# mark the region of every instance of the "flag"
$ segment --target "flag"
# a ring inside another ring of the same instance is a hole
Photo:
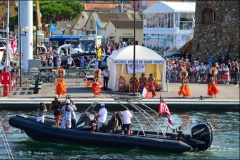
[[[17,39],[15,35],[13,39],[12,38],[10,45],[11,43],[11,46],[13,54],[14,56],[16,53],[17,43]]]
[[[97,30],[101,30],[99,29],[101,28],[99,23],[97,19],[96,20],[96,26]]]
[[[159,116],[166,116],[168,119],[168,124],[169,124],[173,125],[172,118],[171,120],[171,115],[167,105],[164,101],[162,97],[161,96],[160,94],[160,100],[159,109],[158,114],[159,112]]]
[[[100,58],[102,54],[102,49],[103,48],[99,47],[97,53],[97,59],[101,59]]]
[[[57,31],[58,30],[54,25],[54,23],[53,25],[51,21],[50,23],[50,31]]]
[[[144,98],[149,98],[148,93],[149,93],[145,86],[142,86],[140,93]]]

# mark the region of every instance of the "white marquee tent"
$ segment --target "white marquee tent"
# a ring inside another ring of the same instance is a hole
[[[196,3],[194,2],[166,2],[158,1],[160,2],[156,3],[145,10],[144,11],[143,13],[145,14],[148,13],[195,13]]]
[[[147,78],[150,73],[154,74],[155,79],[159,82],[162,87],[162,91],[165,91],[166,66],[166,61],[159,54],[152,50],[148,48],[142,46],[136,45],[135,48],[135,60],[136,67],[135,71],[137,79],[138,78],[142,75],[140,74],[145,73]],[[134,46],[132,45],[120,49],[116,51],[109,56],[107,60],[107,64],[110,71],[110,78],[108,84],[109,88],[113,89],[111,90],[116,90],[116,84],[120,75],[120,74],[124,74],[127,84],[129,84],[129,81],[132,76],[133,64]]]

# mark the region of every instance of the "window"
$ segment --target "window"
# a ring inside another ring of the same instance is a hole
[[[216,21],[216,14],[214,10],[209,8],[207,8],[203,10],[202,15],[202,24],[211,24]]]
[[[82,15],[82,19],[84,19],[84,15]]]
[[[197,44],[196,51],[200,51],[200,46],[201,45]]]
[[[142,6],[146,6],[147,4],[146,0],[142,0]]]
[[[90,24],[92,27],[93,23],[93,20],[90,20]]]

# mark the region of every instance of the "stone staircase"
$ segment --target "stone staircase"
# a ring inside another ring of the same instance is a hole
[[[187,54],[191,54],[193,50],[193,38],[189,39],[180,49],[177,50],[180,52],[186,52]]]

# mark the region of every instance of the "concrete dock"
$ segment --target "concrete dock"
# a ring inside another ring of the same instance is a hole
[[[226,110],[239,111],[239,85],[225,84],[219,84],[217,85],[220,92],[215,99],[207,96],[207,84],[199,83],[190,83],[189,86],[191,90],[191,96],[187,98],[182,98],[184,97],[178,95],[178,91],[180,87],[180,83],[169,83],[168,91],[164,92],[160,91],[157,91],[157,97],[152,98],[150,92],[150,98],[141,100],[142,103],[155,106],[159,104],[160,93],[163,98],[170,108],[179,109],[215,110],[221,109],[222,110]],[[29,84],[23,84],[22,87],[17,87],[12,91],[10,92],[8,97],[0,97],[0,109],[18,108],[30,108],[41,102],[48,104],[54,99],[55,93],[55,84],[47,82],[49,83],[43,83],[42,89],[40,89],[38,94],[33,94],[33,90],[29,90],[30,86]],[[67,94],[65,95],[70,95],[72,99],[76,104],[77,106],[82,105],[88,105],[96,101],[100,102],[104,102],[110,105],[114,105],[118,103],[110,95],[118,93],[119,92],[106,91],[108,92],[102,91],[101,96],[94,98],[90,87],[87,88],[83,80],[69,79],[65,79],[67,88]],[[60,101],[64,101],[66,96],[61,96]],[[200,96],[204,97],[200,100]]]

